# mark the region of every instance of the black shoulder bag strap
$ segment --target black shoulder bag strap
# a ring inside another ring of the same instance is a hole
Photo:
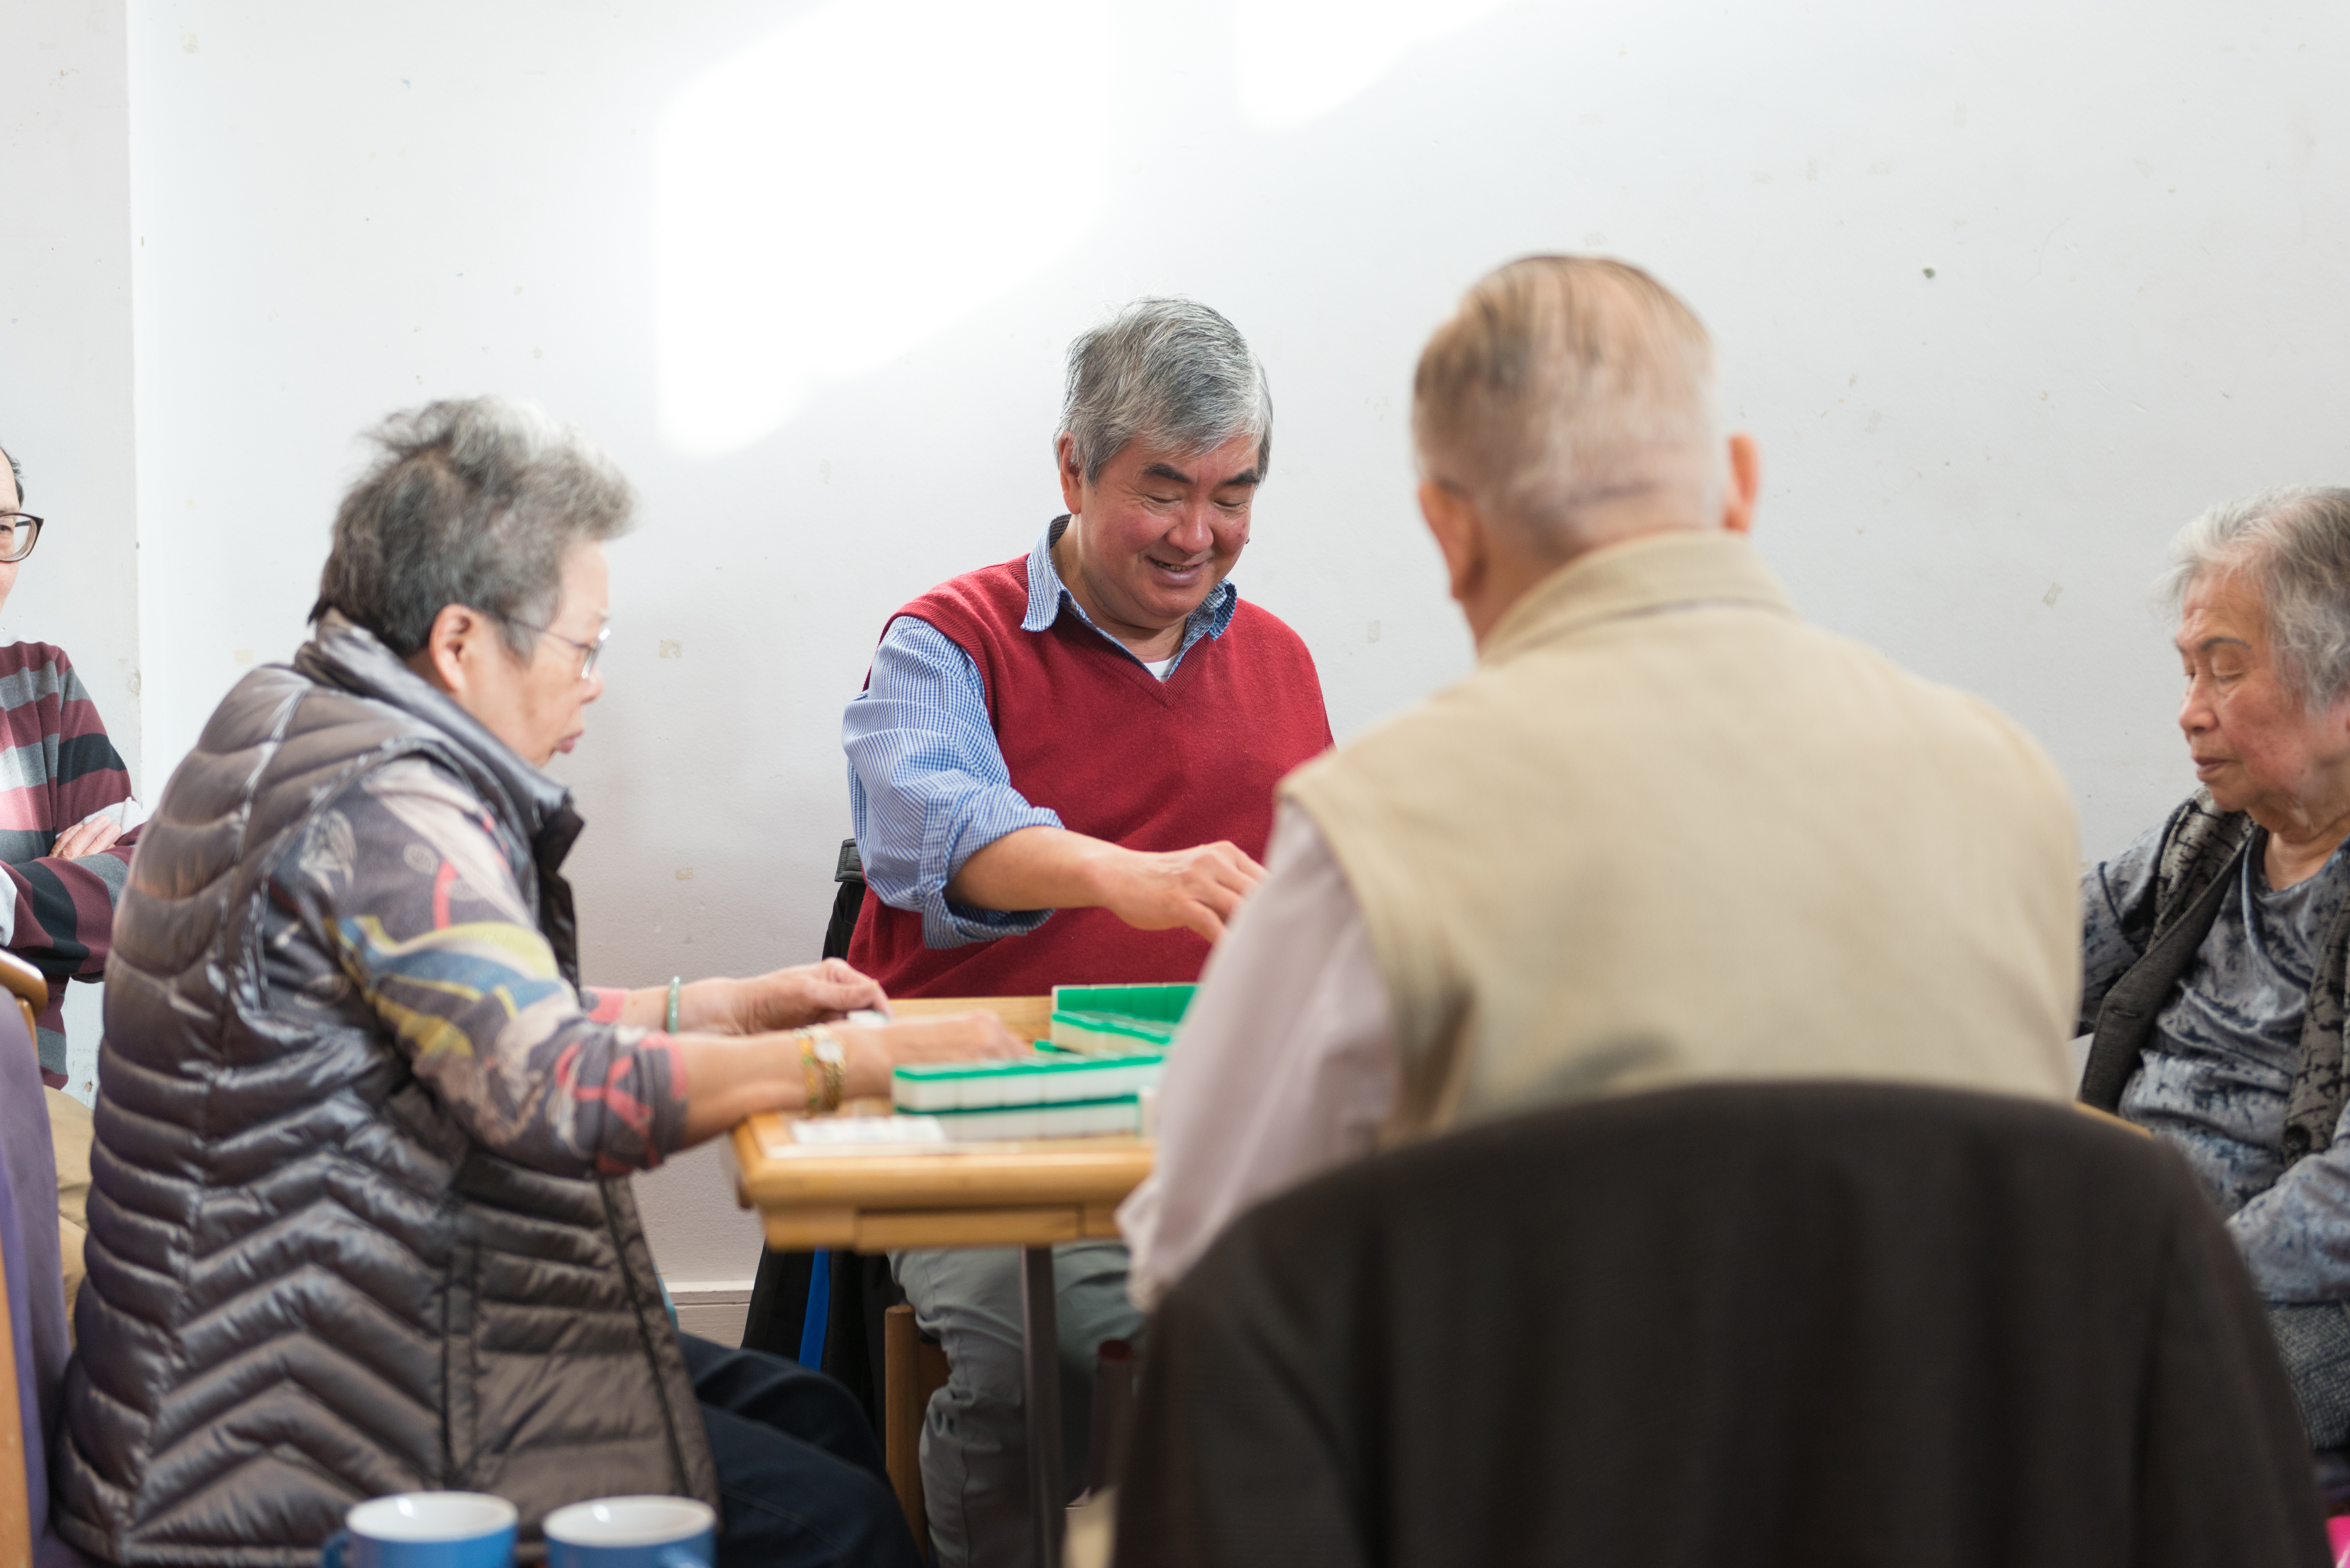
[[[2212,923],[2247,850],[2260,836],[2249,833],[2176,918],[2158,932],[2146,951],[2114,985],[2100,1008],[2079,1096],[2082,1102],[2113,1113],[2159,1011],[2191,964]]]

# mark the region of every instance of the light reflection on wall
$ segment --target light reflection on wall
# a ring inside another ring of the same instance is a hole
[[[664,441],[686,455],[712,456],[748,446],[790,420],[822,383],[869,373],[1064,255],[1084,238],[1098,213],[1107,161],[1101,120],[1110,67],[1103,0],[837,0],[696,78],[670,108],[658,130],[655,207],[659,420]]]
[[[1265,130],[1290,130],[1326,114],[1374,84],[1415,47],[1460,30],[1498,7],[1504,0],[1234,0],[1237,76],[1243,110],[1252,122]]]

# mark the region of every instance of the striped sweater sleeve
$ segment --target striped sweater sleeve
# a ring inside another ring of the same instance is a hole
[[[39,968],[51,983],[51,1001],[37,1023],[44,1081],[62,1087],[67,1056],[61,1013],[64,985],[70,978],[99,979],[108,955],[114,903],[126,880],[136,834],[96,856],[63,860],[47,853],[61,831],[130,797],[130,776],[86,688],[64,651],[51,644],[20,643],[0,647],[0,860],[9,886],[0,888],[0,943]]]

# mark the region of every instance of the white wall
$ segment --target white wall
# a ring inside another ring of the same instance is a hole
[[[138,783],[142,784],[131,408],[130,168],[123,6],[120,0],[11,0],[0,66],[0,442],[26,466],[26,508],[48,519],[36,555],[23,568],[0,616],[0,640],[54,640],[72,655]]]
[[[610,689],[568,771],[592,827],[574,860],[591,973],[630,984],[812,958],[847,818],[836,720],[889,608],[951,572],[1024,551],[1056,504],[1048,459],[1062,345],[1112,305],[1146,291],[1188,292],[1228,312],[1268,361],[1280,413],[1272,477],[1239,582],[1308,639],[1342,736],[1457,676],[1469,651],[1410,506],[1404,414],[1416,348],[1466,283],[1530,248],[1600,248],[1647,264],[1696,305],[1721,339],[1730,405],[1766,457],[1759,543],[1813,616],[2008,707],[2041,734],[2079,791],[2089,852],[2111,851],[2189,785],[2171,722],[2173,668],[2144,595],[2168,533],[2207,503],[2266,483],[2342,478],[2349,436],[2338,388],[2350,13],[2264,1],[1923,7],[1832,0],[1800,8],[1455,0],[943,4],[697,0],[326,6],[280,0],[153,0],[134,17],[130,52],[146,737],[168,767],[246,659],[282,658],[299,639],[333,503],[360,458],[351,434],[395,406],[489,389],[534,396],[606,441],[643,487],[644,527],[619,548]],[[647,1183],[671,1274],[712,1282],[746,1273],[750,1236],[699,1160]]]
[[[130,155],[122,0],[10,0],[0,37],[0,442],[26,466],[26,509],[47,519],[36,556],[25,566],[0,617],[0,641],[34,640],[61,644],[75,661],[140,789],[150,783],[141,763],[130,309]],[[92,1080],[98,1039],[96,986],[75,986],[68,996],[69,1080],[78,1092]]]

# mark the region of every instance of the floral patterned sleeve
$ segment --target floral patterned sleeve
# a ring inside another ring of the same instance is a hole
[[[558,1174],[615,1174],[651,1168],[682,1141],[687,1088],[684,1065],[668,1035],[615,1023],[623,992],[578,992],[566,981],[521,893],[513,865],[525,855],[464,786],[421,759],[403,759],[371,771],[348,786],[287,851],[271,879],[271,970],[309,1005],[368,1012],[477,1142],[508,1159]]]

